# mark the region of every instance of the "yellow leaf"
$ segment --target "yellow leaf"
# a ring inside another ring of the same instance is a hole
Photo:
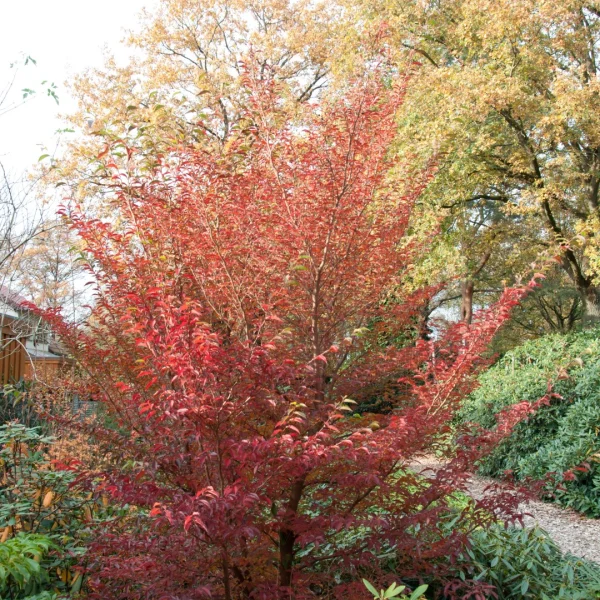
[[[44,497],[42,505],[44,508],[48,508],[51,505],[55,495],[53,491],[48,491]]]
[[[7,526],[8,527],[5,527],[2,534],[0,538],[0,543],[4,543],[8,538],[10,534],[11,527]]]

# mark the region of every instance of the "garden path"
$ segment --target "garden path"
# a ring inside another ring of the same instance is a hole
[[[526,501],[520,504],[520,508],[524,514],[524,524],[529,527],[536,524],[547,532],[558,545],[562,551],[600,563],[600,519],[589,519],[572,510],[539,501]],[[431,477],[434,470],[440,467],[442,463],[431,457],[427,457],[416,461],[411,467],[424,476]],[[473,474],[468,484],[468,492],[475,498],[483,497],[485,488],[492,483],[498,483]]]

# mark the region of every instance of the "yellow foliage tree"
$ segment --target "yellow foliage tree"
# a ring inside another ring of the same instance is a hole
[[[439,166],[438,176],[428,191],[433,204],[448,209],[455,227],[464,234],[456,249],[468,248],[455,259],[462,261],[465,281],[495,269],[506,272],[529,263],[538,252],[556,256],[566,277],[578,293],[589,321],[600,319],[600,293],[589,256],[597,247],[598,233],[600,165],[600,4],[593,0],[365,0],[354,8],[375,27],[385,20],[398,61],[417,60],[422,64],[406,101],[400,127],[399,152],[420,153],[425,160],[435,153]],[[471,223],[475,220],[483,224],[473,236],[473,227],[459,228],[460,221]],[[489,252],[486,269],[477,270]]]
[[[252,52],[266,68],[273,68],[282,87],[286,90],[287,110],[289,115],[322,88],[330,71],[326,61],[331,53],[329,28],[335,8],[325,3],[284,0],[167,0],[160,3],[155,13],[143,13],[138,31],[130,35],[127,41],[132,50],[132,59],[124,65],[109,55],[102,69],[88,70],[75,78],[71,86],[78,103],[78,110],[68,117],[70,124],[82,134],[70,147],[58,173],[73,186],[73,193],[85,198],[97,193],[98,173],[95,169],[94,157],[100,153],[105,143],[121,139],[151,160],[165,148],[179,143],[208,145],[217,150],[225,145],[233,128],[240,123],[246,100],[241,84],[244,62]]]

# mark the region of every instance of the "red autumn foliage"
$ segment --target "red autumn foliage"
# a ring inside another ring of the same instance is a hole
[[[68,216],[85,242],[97,285],[97,297],[89,327],[84,332],[48,315],[79,362],[83,387],[104,403],[115,427],[95,429],[94,434],[116,456],[114,469],[102,473],[102,492],[138,508],[126,522],[107,527],[93,545],[90,583],[94,597],[128,599],[251,599],[366,598],[360,575],[381,582],[431,574],[444,582],[451,561],[463,547],[469,529],[491,517],[486,510],[473,509],[462,527],[444,532],[439,525],[449,511],[450,495],[464,485],[467,467],[486,444],[484,436],[426,484],[405,466],[440,444],[460,400],[473,387],[473,376],[485,362],[486,346],[525,290],[509,288],[496,306],[480,313],[471,325],[457,324],[436,341],[396,344],[394,340],[409,339],[422,304],[433,291],[404,292],[414,253],[425,250],[407,236],[411,211],[430,173],[401,194],[385,179],[393,164],[389,151],[395,128],[394,115],[402,99],[403,87],[385,87],[376,74],[356,84],[345,96],[316,107],[301,125],[281,125],[276,88],[248,75],[249,110],[246,121],[221,155],[181,148],[162,158],[150,174],[139,175],[134,155],[127,171],[104,158],[112,176],[111,220],[101,220],[74,206]],[[395,405],[386,415],[354,415],[354,401],[385,392]]]

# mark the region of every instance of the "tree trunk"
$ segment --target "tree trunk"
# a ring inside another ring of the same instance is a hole
[[[286,520],[288,523],[295,518],[305,485],[305,477],[303,476],[296,480],[292,486],[290,497],[286,510],[286,514],[284,518],[284,523],[279,532],[279,582],[280,588],[285,589],[284,596],[281,598],[289,599],[293,598],[292,587],[292,572],[296,535],[291,526],[286,526]]]
[[[482,257],[480,262],[474,271],[470,274],[468,278],[463,281],[461,293],[462,297],[461,306],[461,320],[468,324],[472,324],[473,312],[474,280],[483,270],[491,257],[491,250],[487,250]]]
[[[461,295],[462,293],[461,308],[461,320],[467,324],[471,324],[473,315],[473,305],[474,283],[471,279],[463,281]]]
[[[291,588],[292,578],[292,573],[293,553],[295,540],[295,536],[294,532],[288,529],[282,529],[279,534],[279,539],[280,561],[279,570],[280,588]]]
[[[592,284],[588,284],[588,285],[578,290],[582,298],[584,314],[583,315],[583,320],[584,326],[591,326],[600,323],[600,289]]]
[[[222,557],[223,580],[225,595],[225,600],[232,600],[230,579],[228,558],[225,552],[223,552]]]
[[[432,330],[429,325],[429,321],[431,314],[432,310],[430,306],[429,302],[427,302],[420,312],[419,317],[418,336],[420,340],[429,341],[431,338]]]

